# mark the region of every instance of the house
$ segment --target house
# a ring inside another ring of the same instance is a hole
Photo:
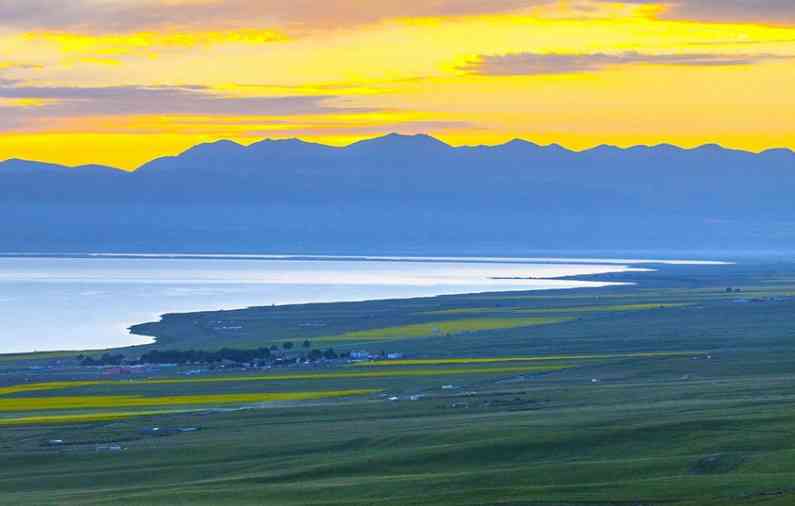
[[[102,451],[119,452],[123,450],[123,447],[119,444],[114,444],[116,443],[112,444],[104,445],[99,445],[96,447],[96,451]]]
[[[126,367],[108,367],[102,369],[102,375],[114,375],[131,374],[131,370]]]

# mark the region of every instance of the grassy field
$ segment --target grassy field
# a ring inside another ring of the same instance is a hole
[[[349,370],[343,369],[325,372],[280,374],[218,375],[210,377],[170,378],[125,381],[109,380],[44,382],[0,388],[0,413],[18,408],[32,402],[48,403],[65,389],[72,393],[66,402],[78,406],[121,392],[134,394],[143,393],[158,399],[162,394],[173,392],[176,388],[188,393],[215,394],[219,389],[223,392],[236,391],[242,394],[263,395],[260,390],[263,384],[272,390],[276,389],[287,395],[304,395],[306,386],[331,385],[346,388],[351,385],[391,385],[388,380],[405,386],[410,379],[415,385],[434,384],[438,378],[460,377],[467,381],[480,377],[499,377],[509,374],[537,375],[561,371],[577,366],[573,363],[502,365],[497,362],[483,362],[483,366],[470,366],[463,362],[445,362],[427,364],[453,367],[395,367],[387,369],[359,370]],[[407,366],[424,364],[413,364],[408,361]]]
[[[687,356],[696,357],[704,352],[665,352],[653,353],[612,354],[600,355],[571,355],[524,357],[461,358],[415,359],[380,360],[365,361],[351,364],[360,367],[406,366],[439,365],[474,364],[490,364],[497,363],[520,362],[558,361],[563,360],[570,361],[618,359]]]
[[[795,504],[795,263],[746,261],[732,266],[662,266],[657,272],[614,275],[610,281],[635,281],[638,285],[586,290],[464,295],[411,300],[293,306],[171,316],[138,329],[160,337],[154,348],[248,346],[347,335],[372,337],[332,343],[334,347],[403,353],[405,358],[316,368],[289,368],[267,371],[214,371],[186,378],[186,368],[165,369],[145,377],[105,378],[98,370],[57,365],[62,357],[41,357],[32,370],[29,360],[0,360],[0,504],[83,505],[276,504],[280,505],[509,506],[782,506]],[[426,331],[448,325],[448,335]],[[537,312],[544,324],[527,324]]]
[[[430,312],[426,314],[441,315],[479,314],[490,313],[534,314],[553,313],[563,313],[567,314],[588,313],[603,313],[633,311],[644,311],[688,306],[688,303],[670,304],[651,303],[649,304],[598,305],[594,306],[573,306],[538,308],[524,307],[520,306],[516,307],[486,307],[472,308],[450,309]]]

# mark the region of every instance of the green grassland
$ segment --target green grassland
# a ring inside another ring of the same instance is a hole
[[[689,351],[685,352],[636,353],[626,354],[586,355],[547,355],[531,357],[514,356],[510,357],[470,358],[463,357],[455,358],[418,359],[377,360],[357,362],[351,365],[359,367],[407,366],[469,364],[487,364],[517,362],[543,362],[564,360],[569,361],[582,361],[616,359],[686,356],[697,357],[705,354],[702,352]]]
[[[40,361],[46,359],[50,359],[69,358],[75,355],[74,351],[58,351],[56,352],[44,352],[30,353],[8,354],[0,354],[0,364],[4,363],[9,364],[27,361]]]
[[[0,504],[83,505],[269,504],[291,506],[393,505],[614,506],[783,506],[795,502],[795,264],[746,260],[729,266],[661,266],[656,272],[616,274],[594,278],[638,284],[566,291],[478,294],[423,299],[258,308],[170,316],[135,330],[158,337],[158,344],[124,353],[139,353],[147,349],[249,347],[307,339],[343,350],[366,349],[406,354],[399,360],[265,371],[214,371],[186,378],[182,369],[166,370],[141,378],[106,378],[93,369],[29,368],[31,358],[0,360]],[[38,357],[41,366],[53,365],[64,356]]]
[[[536,314],[543,313],[564,313],[568,314],[585,313],[603,313],[633,311],[641,311],[670,308],[675,307],[684,307],[690,305],[686,303],[674,304],[663,304],[649,303],[647,304],[632,304],[610,305],[555,307],[540,308],[524,307],[488,307],[472,308],[450,309],[430,312],[427,314],[444,315],[467,314],[502,313]]]

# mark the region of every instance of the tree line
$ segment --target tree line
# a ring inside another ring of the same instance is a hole
[[[106,353],[98,357],[83,355],[76,357],[83,366],[111,366],[143,364],[217,364],[225,362],[232,362],[238,364],[265,363],[276,363],[287,360],[286,356],[275,346],[252,349],[222,348],[216,351],[196,350],[153,350],[143,353],[137,361],[128,362],[123,354],[114,354]],[[324,360],[332,360],[349,356],[347,353],[339,354],[329,347],[325,350],[313,349],[297,355],[292,360],[298,359],[313,362]],[[283,350],[292,350],[293,343],[284,343]],[[304,348],[309,348],[308,342],[304,342]]]

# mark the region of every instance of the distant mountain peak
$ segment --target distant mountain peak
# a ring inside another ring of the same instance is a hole
[[[773,148],[762,151],[760,154],[777,155],[781,155],[790,156],[795,155],[795,151],[787,148]]]
[[[681,147],[668,143],[660,143],[653,146],[650,146],[650,149],[659,149],[672,150],[681,151],[682,149]]]
[[[244,146],[234,141],[224,139],[216,141],[198,144],[182,152],[179,156],[201,155],[208,154],[226,154],[244,149]]]
[[[411,140],[423,142],[428,142],[447,146],[447,144],[432,136],[427,134],[404,134],[393,132],[380,137],[381,139],[400,140]]]
[[[442,148],[447,149],[451,147],[442,141],[426,134],[415,134],[411,135],[395,133],[391,133],[383,136],[359,141],[348,146],[353,149],[372,147],[379,149],[394,147],[401,149],[412,148]]]
[[[11,158],[0,162],[0,170],[8,170],[41,171],[45,170],[54,171],[62,171],[66,172],[71,171],[75,172],[79,171],[84,173],[92,171],[97,172],[117,172],[122,173],[126,172],[118,168],[104,165],[91,164],[76,166],[70,166],[45,162],[41,162],[17,158]]]
[[[297,150],[306,149],[322,149],[333,150],[338,148],[319,143],[306,141],[299,138],[290,138],[278,139],[268,138],[249,145],[247,149],[252,150],[278,148],[285,148]]]
[[[314,145],[315,143],[308,142],[303,140],[299,138],[289,138],[279,139],[267,138],[249,145],[249,147],[260,145],[295,145],[299,146],[304,145]]]
[[[619,153],[625,151],[625,150],[618,146],[609,144],[601,144],[582,152],[585,153],[599,154],[603,153]],[[636,149],[639,146],[635,146]]]
[[[66,168],[66,166],[45,162],[41,162],[30,160],[18,158],[9,158],[0,162],[0,166],[10,167],[11,166],[40,166],[61,167]]]
[[[724,147],[719,144],[715,143],[708,143],[699,146],[695,148],[695,150],[706,151],[726,151],[730,149]]]
[[[524,139],[518,138],[514,138],[509,141],[501,145],[505,147],[532,147],[536,148],[541,147],[540,145],[530,141]]]

